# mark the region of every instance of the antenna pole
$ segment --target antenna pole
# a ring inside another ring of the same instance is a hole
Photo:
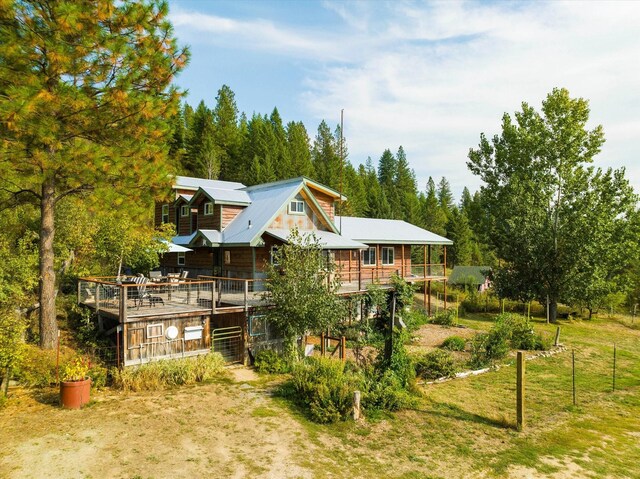
[[[340,167],[340,200],[339,198],[340,214],[339,229],[340,235],[342,230],[342,222],[343,210],[342,205],[343,183],[343,171],[344,167],[343,146],[343,117],[344,109],[341,109],[340,134],[340,162],[341,160]]]

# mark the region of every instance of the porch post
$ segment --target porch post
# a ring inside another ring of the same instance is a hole
[[[362,289],[362,251],[358,249],[358,290],[361,291]]]
[[[376,278],[379,282],[380,279],[379,266],[381,262],[380,253],[380,245],[379,243],[376,247],[377,251],[376,256]]]
[[[431,281],[430,279],[427,283],[427,295],[428,305],[427,307],[428,311],[428,315],[431,316]]]
[[[427,245],[423,245],[423,277],[426,278],[427,276]],[[429,246],[429,254],[430,252],[430,244]]]
[[[443,256],[444,254],[443,274],[445,278],[444,281],[444,309],[447,309],[447,288],[446,290],[447,284],[446,273],[447,253],[446,244],[444,247],[443,246],[444,250]]]
[[[402,271],[401,275],[403,279],[405,276],[405,267],[404,248],[404,244],[402,244],[401,247],[401,263]]]

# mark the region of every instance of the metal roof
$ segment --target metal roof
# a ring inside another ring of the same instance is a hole
[[[203,229],[199,229],[194,236],[191,241],[189,245],[193,247],[198,246],[219,246],[222,240],[220,231],[216,230]],[[205,240],[205,244],[197,244],[197,240],[201,239]]]
[[[342,228],[341,235],[353,240],[369,244],[399,244],[450,245],[454,244],[451,240],[401,220],[377,219],[353,217],[342,217],[336,216],[334,222],[337,226]]]
[[[162,242],[168,246],[168,251],[167,249],[166,253],[190,252],[193,251],[193,250],[177,244],[168,241],[163,239]]]
[[[318,239],[324,250],[325,249],[368,249],[367,245],[354,241],[331,232],[319,230],[316,230],[312,232]],[[284,229],[267,229],[266,233],[279,239],[285,242],[288,242],[291,232],[290,230]],[[302,235],[308,234],[310,232],[300,231]]]
[[[193,195],[180,194],[176,200],[181,199],[185,200],[187,203],[192,199]]]
[[[217,180],[211,180],[199,178],[180,176],[175,177],[175,183],[174,188],[181,189],[191,189],[196,190],[201,187],[206,188],[211,188],[231,190],[236,190],[245,188],[245,185],[241,183]]]
[[[249,195],[246,191],[205,187],[200,187],[198,191],[193,197],[198,196],[198,193],[203,192],[217,204],[225,204],[248,205],[251,203],[251,199]]]
[[[303,182],[305,185],[310,186],[327,194],[343,201],[347,199],[346,197],[334,189],[332,188],[317,182],[309,178],[304,176],[293,178],[262,184],[250,186],[245,188],[248,191],[261,188],[281,185],[287,183],[298,183]]]
[[[188,246],[197,233],[198,232],[195,232],[189,235],[175,236],[174,236],[171,241],[173,243],[179,245],[186,245]]]
[[[225,244],[244,244],[248,245],[255,242],[273,221],[279,212],[300,189],[304,182],[300,179],[295,182],[276,183],[265,185],[261,188],[252,187],[248,192],[252,203],[241,211],[227,227],[223,230],[222,239]]]

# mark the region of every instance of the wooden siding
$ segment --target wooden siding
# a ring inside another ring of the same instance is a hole
[[[245,207],[241,206],[224,205],[220,205],[221,211],[222,209],[221,216],[222,220],[221,225],[222,230],[227,227]]]
[[[162,224],[162,206],[169,204],[169,223],[176,224],[175,221],[176,218],[174,205],[171,203],[166,203],[156,202],[154,209],[154,226],[157,227]]]
[[[300,232],[309,231],[313,231],[317,230],[328,231],[329,229],[311,206],[309,202],[303,198],[305,206],[305,214],[293,214],[289,213],[289,203],[283,206],[278,215],[270,225],[268,228],[277,229],[285,229],[290,230],[296,227]]]
[[[187,353],[193,353],[197,351],[207,352],[210,348],[211,343],[210,332],[210,325],[211,315],[197,315],[180,318],[159,318],[129,322],[125,326],[125,333],[122,347],[124,352],[125,364],[142,360],[144,362],[155,357],[171,355],[175,357],[180,357],[183,351]],[[203,326],[202,339],[184,340],[185,328],[191,326]],[[165,335],[166,331],[169,326],[175,326],[178,330],[177,340],[169,342]],[[162,331],[162,335],[158,337],[148,337],[150,325],[163,325],[154,329],[158,332]]]
[[[198,229],[220,230],[220,216],[219,212],[220,206],[213,204],[213,214],[209,215],[204,215],[204,204],[209,202],[213,203],[206,197],[203,195],[197,205],[198,215]]]
[[[322,208],[332,221],[334,221],[334,209],[333,205],[334,205],[335,198],[327,194],[317,190],[310,187],[316,199]]]
[[[223,248],[222,261],[223,276],[250,279],[253,277],[253,255],[251,247],[237,247],[233,248]],[[223,262],[228,251],[230,255],[230,263],[225,263]]]

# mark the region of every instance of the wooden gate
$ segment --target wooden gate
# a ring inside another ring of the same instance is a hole
[[[244,345],[243,328],[240,326],[233,326],[229,327],[226,327],[214,329],[212,333],[212,350],[221,354],[227,363],[240,362],[244,362]]]

